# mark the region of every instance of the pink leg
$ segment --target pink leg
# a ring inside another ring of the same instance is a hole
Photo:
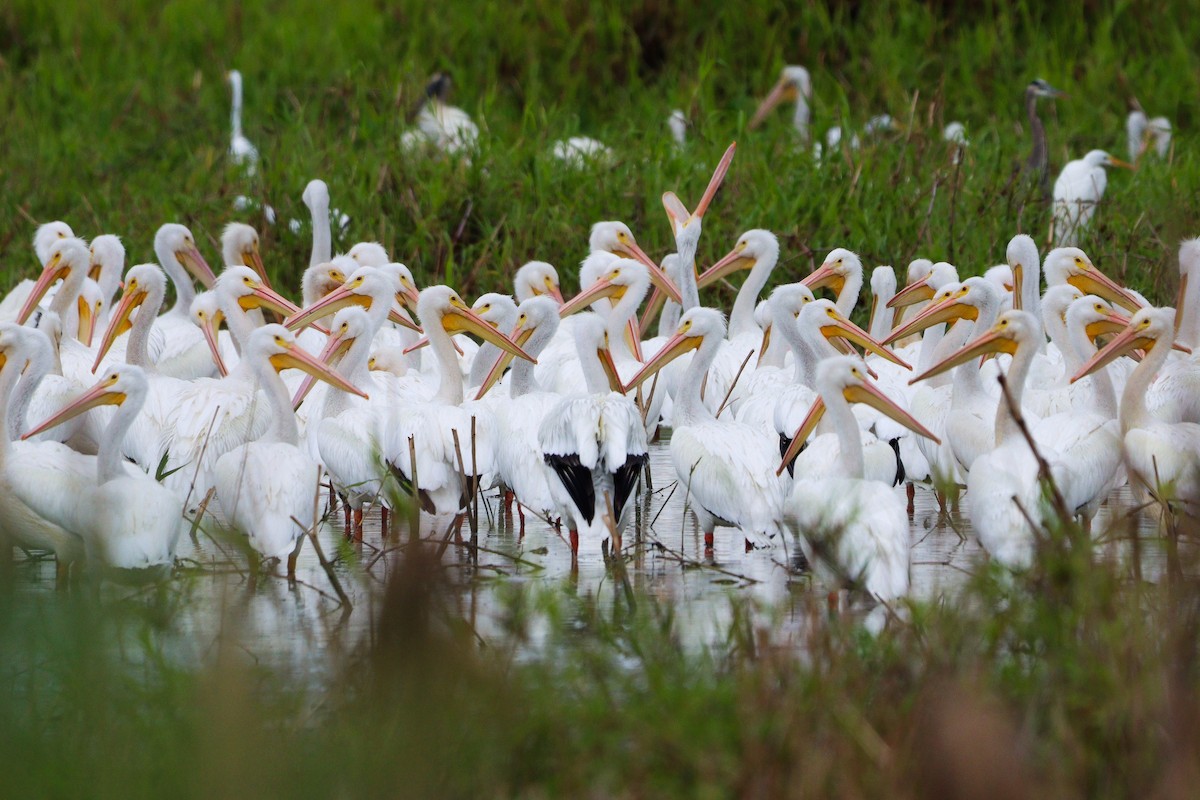
[[[354,532],[354,541],[361,542],[363,538],[363,512],[361,508],[353,510]]]
[[[704,534],[704,546],[706,551],[712,551],[714,544],[714,535],[713,531],[706,531]]]

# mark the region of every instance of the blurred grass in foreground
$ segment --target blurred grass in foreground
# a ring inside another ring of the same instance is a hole
[[[253,664],[238,644],[235,621],[201,670],[174,667],[164,648],[172,612],[170,590],[102,604],[90,592],[38,597],[4,595],[0,621],[0,769],[8,796],[116,797],[205,796],[542,796],[1185,797],[1200,775],[1197,656],[1200,589],[1195,580],[1195,525],[1186,523],[1161,584],[1141,581],[1136,541],[1122,560],[1096,555],[1079,529],[1056,527],[1044,535],[1033,570],[1018,578],[984,567],[952,601],[910,606],[911,621],[872,637],[852,622],[829,619],[820,593],[807,592],[808,634],[791,642],[749,621],[747,600],[737,600],[725,643],[702,651],[681,647],[670,608],[639,592],[610,601],[513,587],[506,634],[481,644],[459,615],[432,551],[412,549],[390,579],[368,643],[352,654],[329,653],[335,677],[328,687],[309,688],[303,677]],[[532,618],[549,620],[545,644],[528,647]]]

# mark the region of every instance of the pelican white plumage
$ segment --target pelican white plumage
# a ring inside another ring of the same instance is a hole
[[[669,115],[667,124],[672,136],[672,139],[676,147],[680,149],[686,146],[687,134],[687,130],[689,122],[685,113],[679,109],[673,109]]]
[[[437,73],[431,79],[410,115],[410,121],[415,118],[416,128],[405,132],[401,139],[401,149],[411,150],[422,144],[431,146],[450,155],[469,157],[476,148],[479,132],[477,127],[466,112],[459,108],[451,106],[445,102],[451,87],[451,77],[445,73]]]
[[[560,305],[564,302],[557,270],[549,263],[542,261],[530,261],[518,269],[514,277],[514,293],[517,303],[521,303],[535,296],[545,295],[552,298]]]
[[[598,140],[588,137],[577,136],[557,141],[552,146],[551,153],[554,158],[570,168],[579,169],[589,165],[610,165],[615,159],[615,154],[613,150]]]
[[[255,329],[247,314],[250,309],[265,308],[284,314],[296,313],[297,307],[263,284],[253,270],[244,266],[232,266],[223,271],[215,287],[220,308],[234,340],[241,342],[243,360],[223,378],[205,378],[193,380],[176,395],[167,449],[170,455],[164,484],[193,504],[198,504],[214,484],[214,468],[219,458],[236,447],[260,436],[270,423],[271,406],[259,400],[257,375],[254,365],[247,362],[244,351]]]
[[[236,222],[226,224],[221,237],[223,265],[244,265],[252,268],[266,285],[271,285],[261,256],[258,232],[252,226]]]
[[[1128,379],[1121,397],[1119,415],[1124,457],[1131,481],[1158,500],[1182,506],[1183,513],[1194,514],[1200,501],[1200,461],[1195,456],[1200,450],[1200,424],[1189,422],[1166,422],[1156,417],[1147,406],[1146,394],[1154,378],[1167,360],[1174,335],[1173,314],[1170,309],[1145,308],[1134,314],[1126,328],[1078,370],[1071,380],[1077,380],[1137,349],[1147,352]]]
[[[676,391],[670,451],[677,474],[703,532],[706,548],[711,548],[717,523],[741,528],[748,537],[771,539],[778,532],[784,485],[774,473],[778,452],[775,438],[740,422],[718,420],[701,400],[701,384],[726,333],[722,315],[713,309],[697,308],[684,313],[675,334],[629,383],[630,390],[685,352],[697,350]]]
[[[489,481],[495,472],[490,411],[482,406],[463,407],[464,393],[463,380],[450,334],[460,331],[469,332],[523,358],[529,357],[509,339],[475,314],[452,289],[443,285],[423,289],[417,303],[419,317],[439,367],[439,387],[435,397],[409,395],[406,400],[385,422],[385,454],[389,463],[413,489],[423,509],[439,517],[458,516],[465,508],[480,479]]]
[[[637,406],[621,392],[621,382],[609,353],[609,328],[600,317],[586,313],[579,316],[573,331],[587,392],[563,398],[546,413],[538,430],[538,441],[545,461],[558,478],[549,482],[549,490],[558,514],[567,524],[572,554],[577,554],[581,538],[600,544],[614,536],[619,538],[630,506],[627,501],[636,484],[640,470],[648,458],[644,424]]]
[[[1065,165],[1055,182],[1053,190],[1054,239],[1057,246],[1075,246],[1082,233],[1088,228],[1106,188],[1107,176],[1104,167],[1114,166],[1132,169],[1132,165],[1115,158],[1102,150],[1092,150],[1081,159],[1074,160]]]
[[[196,276],[206,288],[213,288],[215,276],[197,248],[191,232],[183,225],[168,223],[160,227],[155,235],[154,248],[157,259],[174,286],[176,301],[170,310],[159,316],[155,324],[161,333],[161,350],[151,350],[150,356],[160,373],[184,379],[207,377],[214,374],[213,362],[202,333],[190,320],[190,308],[195,296],[192,274]]]
[[[389,474],[383,453],[384,439],[381,421],[386,411],[386,396],[368,368],[372,340],[382,321],[358,306],[341,309],[334,317],[328,343],[317,359],[324,363],[338,356],[337,368],[354,386],[367,395],[366,399],[335,387],[326,392],[319,411],[308,419],[306,429],[307,448],[325,467],[336,490],[343,498],[347,514],[347,535],[351,535],[349,524],[353,514],[353,538],[362,540],[363,505],[379,502],[384,519],[383,530],[387,531],[388,498],[384,495],[384,484]]]
[[[801,281],[815,293],[819,288],[829,288],[836,293],[836,302],[839,312],[844,316],[850,317],[858,301],[863,284],[863,268],[860,258],[854,253],[844,248],[836,248],[827,255],[822,264]]]
[[[233,163],[241,167],[248,176],[256,175],[259,158],[258,150],[243,133],[242,122],[243,98],[243,80],[240,71],[235,69],[228,72],[227,79],[230,85],[232,94],[231,113],[231,130],[229,150],[229,155]]]
[[[806,143],[809,137],[810,110],[809,105],[812,99],[811,79],[808,70],[800,66],[785,66],[778,81],[756,110],[749,124],[750,130],[758,127],[772,110],[781,103],[788,101],[794,102],[792,125]]]
[[[39,265],[44,268],[52,257],[51,249],[54,244],[62,240],[76,238],[70,226],[60,220],[39,225],[33,238],[33,246]],[[36,280],[22,279],[0,302],[0,321],[10,322],[16,320],[19,312],[25,304],[35,285]]]
[[[1127,115],[1126,126],[1129,160],[1136,164],[1146,152],[1151,150],[1160,158],[1166,158],[1169,152],[1172,132],[1171,122],[1163,116],[1148,119],[1144,111],[1136,108]]]
[[[293,334],[281,325],[270,324],[256,329],[246,341],[242,364],[248,366],[269,407],[269,427],[258,440],[243,443],[222,454],[215,462],[213,476],[221,511],[232,526],[246,534],[253,549],[266,558],[288,558],[288,575],[294,575],[296,558],[308,526],[317,524],[312,517],[320,482],[320,467],[299,445],[299,435],[288,392],[277,371],[286,367],[300,369],[345,391],[361,394],[356,388],[298,345]]]
[[[541,390],[535,378],[532,363],[520,359],[514,365],[508,379],[508,401],[495,403],[497,466],[500,479],[517,500],[522,530],[524,526],[524,514],[519,510],[522,506],[548,519],[557,519],[561,510],[550,485],[559,481],[557,473],[546,461],[539,439],[539,431],[543,422],[564,399],[559,395]],[[554,335],[559,323],[558,305],[550,296],[529,297],[521,303],[511,338],[535,359]],[[499,377],[505,363],[512,360],[511,354],[500,353],[480,386],[478,399]]]
[[[110,233],[94,237],[89,247],[90,261],[88,276],[97,283],[103,300],[101,312],[95,321],[96,327],[102,330],[107,325],[112,306],[112,300],[119,285],[124,271],[125,249],[119,237]]]
[[[83,457],[57,442],[50,443],[18,441],[19,433],[12,433],[15,428],[25,428],[24,409],[19,407],[12,391],[22,377],[22,371],[38,349],[49,359],[49,345],[40,331],[6,322],[0,324],[0,417],[5,423],[4,435],[0,437],[0,489],[6,498],[5,513],[0,516],[0,547],[10,548],[14,545],[53,552],[56,556],[59,580],[65,579],[73,562],[86,555],[83,539],[71,529],[55,522],[59,513],[43,513],[44,503],[53,498],[65,503],[74,500],[72,488],[87,479],[87,465]],[[30,372],[39,368],[30,362]]]
[[[783,506],[783,521],[799,542],[810,564],[843,585],[861,586],[875,598],[886,602],[906,595],[909,587],[909,523],[902,497],[893,490],[890,483],[864,479],[864,459],[858,423],[850,409],[850,402],[865,402],[921,436],[937,438],[881,392],[866,377],[864,364],[857,358],[840,356],[823,360],[817,369],[817,389],[839,440],[840,463],[832,474],[797,480]],[[797,436],[802,440],[817,423],[808,421]]]
[[[149,475],[127,468],[122,456],[123,438],[139,412],[147,394],[147,383],[142,368],[127,364],[110,367],[93,388],[25,435],[30,436],[68,420],[100,405],[112,404],[118,407],[105,429],[93,466],[91,481],[76,488],[69,501],[58,506],[47,504],[46,509],[58,507],[63,511],[55,522],[76,532],[85,542],[90,560],[121,569],[168,567],[172,564],[183,518],[181,500]]]

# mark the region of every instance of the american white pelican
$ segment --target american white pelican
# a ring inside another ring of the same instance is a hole
[[[1113,157],[1103,150],[1092,150],[1081,159],[1074,160],[1065,165],[1055,182],[1053,190],[1053,229],[1056,246],[1074,246],[1088,226],[1105,191],[1107,181],[1106,166],[1114,166],[1132,169],[1132,165]]]
[[[1031,153],[1026,162],[1026,171],[1036,183],[1043,195],[1048,195],[1049,183],[1049,154],[1044,126],[1037,113],[1037,101],[1042,98],[1065,98],[1066,94],[1052,86],[1042,78],[1036,78],[1028,85],[1025,94],[1025,102],[1027,117],[1029,122],[1032,145]]]
[[[957,121],[953,121],[945,125],[942,136],[943,140],[952,146],[952,164],[959,164],[965,151],[969,145],[965,132],[965,125],[961,122]]]
[[[269,286],[270,282],[263,263],[259,247],[259,234],[252,226],[236,222],[226,224],[221,236],[222,254],[224,265],[242,265],[250,267],[257,273],[262,281]]]
[[[92,389],[26,434],[30,436],[101,405],[113,404],[118,407],[105,429],[94,463],[94,473],[90,483],[75,487],[69,500],[58,505],[62,511],[57,523],[73,530],[84,539],[90,559],[121,570],[172,566],[183,517],[181,499],[150,476],[127,468],[122,455],[124,437],[145,400],[148,385],[141,369],[133,365],[117,365],[108,369]]]
[[[937,440],[934,435],[882,393],[866,377],[864,364],[857,358],[840,356],[823,360],[817,369],[817,388],[839,441],[840,462],[832,473],[798,479],[783,506],[783,521],[796,537],[808,560],[818,572],[832,577],[838,585],[859,586],[884,603],[906,595],[909,587],[910,526],[903,498],[893,490],[890,483],[864,479],[864,459],[858,423],[850,409],[850,402],[866,403],[917,434]],[[802,427],[798,437],[803,439],[816,423],[812,422]]]
[[[968,505],[971,522],[986,551],[1005,566],[1026,567],[1032,562],[1035,533],[1030,524],[1040,528],[1050,515],[1036,457],[1016,421],[1013,409],[1020,409],[1026,381],[1041,339],[1040,328],[1027,312],[1013,310],[1001,315],[994,327],[933,368],[940,371],[975,360],[989,352],[1006,352],[1013,356],[1007,372],[1008,398],[1001,398],[996,409],[995,447],[972,462],[967,479]],[[1030,427],[1040,456],[1047,462],[1053,479],[1071,514],[1083,510],[1086,517],[1107,492],[1120,462],[1114,427],[1103,415],[1071,412],[1050,417]]]
[[[18,441],[19,433],[13,435],[13,427],[24,427],[24,408],[19,408],[13,390],[28,360],[33,357],[35,348],[40,348],[45,359],[50,358],[48,343],[36,340],[45,335],[36,330],[9,323],[0,323],[0,418],[5,421],[4,435],[0,436],[0,487],[5,499],[5,513],[0,516],[0,547],[7,548],[0,558],[8,558],[13,545],[54,552],[57,558],[59,580],[66,579],[71,564],[86,555],[83,539],[71,529],[63,526],[41,511],[45,500],[55,498],[65,503],[74,499],[68,483],[77,474],[80,481],[86,478],[86,463],[69,449],[57,443],[28,442]],[[61,454],[68,454],[64,459],[77,469],[67,470],[59,462]],[[31,372],[39,367],[30,363]]]
[[[201,333],[189,318],[191,304],[195,296],[191,273],[195,275],[207,289],[215,283],[215,276],[195,245],[191,232],[182,225],[169,223],[159,227],[153,243],[156,257],[175,288],[176,301],[170,310],[159,316],[156,325],[161,331],[161,351],[150,354],[160,373],[184,379],[206,377],[215,373],[207,345]]]
[[[424,91],[422,96],[409,115],[410,123],[415,117],[416,128],[405,132],[401,139],[401,149],[408,151],[422,145],[428,145],[448,154],[469,157],[476,149],[479,131],[467,113],[461,109],[448,105],[446,101],[451,85],[450,75],[438,72],[431,79]]]
[[[1183,513],[1193,515],[1200,500],[1200,460],[1196,455],[1200,450],[1200,424],[1189,422],[1165,422],[1155,416],[1147,406],[1146,394],[1155,376],[1167,361],[1174,335],[1173,312],[1169,309],[1145,308],[1134,314],[1127,327],[1077,371],[1071,380],[1077,380],[1137,349],[1147,352],[1128,379],[1121,397],[1119,415],[1125,461],[1131,480],[1162,502],[1181,504]]]
[[[33,238],[33,246],[38,262],[43,268],[52,257],[51,247],[60,240],[76,238],[70,226],[60,220],[39,225]],[[15,321],[17,316],[35,285],[35,280],[22,279],[4,298],[0,305],[0,321]]]
[[[332,257],[332,244],[330,224],[330,197],[327,184],[323,180],[315,179],[307,184],[301,198],[310,211],[312,231],[312,245],[309,264],[310,268],[329,261]]]
[[[493,404],[497,428],[496,453],[499,478],[517,500],[522,532],[524,527],[522,506],[547,518],[557,518],[560,511],[550,484],[560,481],[557,474],[546,461],[539,440],[539,430],[543,422],[564,399],[559,395],[541,390],[535,378],[532,363],[519,359],[507,378],[508,400]],[[511,338],[535,359],[553,337],[559,324],[558,305],[550,296],[530,297],[522,302]],[[513,359],[510,354],[500,353],[480,386],[480,396],[498,379],[505,363]],[[505,494],[506,508],[510,498]]]
[[[875,340],[882,340],[892,331],[892,315],[887,313],[888,305],[896,294],[897,282],[895,271],[892,266],[882,265],[874,268],[871,273],[870,284],[872,297],[867,331]]]
[[[256,175],[259,154],[256,148],[243,133],[242,124],[243,92],[243,82],[241,72],[235,69],[229,71],[227,77],[232,93],[231,116],[231,132],[229,150],[229,155],[233,163],[241,167],[248,176]]]
[[[675,334],[629,383],[630,390],[685,352],[697,350],[683,377],[675,397],[670,451],[681,486],[703,532],[706,548],[712,548],[715,527],[718,523],[741,528],[747,536],[773,537],[778,531],[784,485],[774,473],[778,452],[775,438],[740,422],[717,420],[701,399],[701,384],[726,333],[722,315],[713,309],[697,308],[683,313]]]
[[[490,411],[484,406],[463,407],[464,393],[463,380],[451,338],[454,332],[469,332],[523,358],[529,357],[509,339],[475,314],[452,289],[444,285],[422,289],[417,305],[419,317],[439,367],[440,381],[435,397],[409,395],[404,404],[396,406],[384,423],[387,442],[385,453],[389,463],[410,486],[414,483],[413,457],[410,453],[410,438],[416,459],[414,491],[424,509],[440,517],[451,515],[457,517],[466,507],[480,478],[488,480],[495,472]]]
[[[850,317],[858,301],[863,284],[863,269],[861,261],[856,254],[843,248],[836,248],[827,255],[823,263],[801,281],[815,293],[818,289],[827,287],[835,291],[838,310],[845,316]]]
[[[636,404],[620,392],[621,382],[608,350],[609,336],[606,324],[596,315],[579,315],[574,330],[579,360],[586,383],[586,394],[563,398],[546,414],[538,430],[538,441],[546,464],[553,470],[558,480],[548,482],[557,513],[567,524],[572,555],[577,554],[581,538],[601,544],[612,536],[617,538],[612,544],[617,547],[630,506],[627,502],[635,487],[642,467],[648,458],[644,423]]]
[[[190,504],[198,504],[213,485],[213,471],[218,459],[234,448],[261,435],[270,422],[270,407],[258,399],[258,378],[253,365],[247,363],[243,353],[242,361],[223,378],[205,378],[192,381],[175,396],[170,438],[166,444],[170,456],[164,483],[181,497],[190,497]],[[246,312],[261,307],[283,314],[295,313],[297,307],[263,284],[253,270],[244,266],[232,266],[223,271],[215,288],[221,310],[231,333],[244,349],[255,329]]]
[[[88,276],[98,284],[103,301],[102,312],[94,323],[101,330],[107,325],[112,306],[112,300],[119,285],[124,271],[125,249],[118,235],[106,234],[95,237],[90,244],[90,263]]]
[[[695,209],[690,212],[673,192],[664,193],[662,201],[675,236],[677,254],[680,260],[679,272],[681,281],[678,293],[670,295],[679,302],[684,311],[699,307],[699,294],[695,258],[702,229],[702,219],[729,171],[736,151],[735,141],[725,151]],[[652,276],[656,271],[656,267],[651,269]]]
[[[806,143],[809,139],[810,103],[812,99],[811,79],[808,70],[802,66],[785,66],[778,81],[756,110],[748,126],[751,130],[758,127],[775,107],[784,102],[794,102],[792,125]]]
[[[517,319],[517,306],[511,297],[501,293],[491,292],[480,295],[472,305],[472,311],[502,331],[511,330]],[[498,346],[489,342],[483,342],[470,361],[470,369],[465,388],[472,389],[480,386],[492,365],[500,355],[501,351]]]
[[[1137,109],[1130,112],[1126,120],[1129,160],[1135,163],[1150,149],[1160,158],[1165,159],[1169,153],[1172,131],[1170,121],[1162,116],[1149,119],[1143,110]]]
[[[319,490],[321,468],[299,445],[299,435],[288,392],[277,371],[287,367],[300,369],[342,390],[354,393],[362,393],[298,345],[293,334],[281,325],[270,324],[255,330],[246,342],[242,364],[248,365],[265,397],[270,423],[264,434],[256,440],[244,443],[222,454],[215,464],[213,474],[220,510],[232,526],[246,534],[253,549],[266,558],[287,558],[288,575],[294,575],[296,558],[305,532],[313,521],[314,500]]]
[[[615,154],[612,149],[594,138],[577,136],[562,140],[556,141],[552,147],[551,153],[554,158],[566,166],[575,169],[581,169],[589,164],[601,166],[611,165],[615,159]]]
[[[517,302],[521,303],[532,297],[542,295],[551,296],[560,306],[564,301],[557,271],[551,264],[543,261],[530,261],[523,265],[517,272],[514,278],[514,295]]]
[[[190,386],[187,381],[158,373],[149,356],[151,338],[155,331],[154,324],[165,296],[166,278],[157,264],[142,264],[130,268],[125,277],[125,289],[99,344],[91,370],[95,374],[103,365],[107,367],[121,361],[140,367],[147,387],[140,413],[134,417],[123,439],[123,453],[146,471],[156,470],[165,454],[174,428],[174,412],[176,397]],[[118,336],[126,330],[130,332],[114,358],[106,359]]]
[[[1076,247],[1062,247],[1049,251],[1043,263],[1043,271],[1045,276],[1047,287],[1067,283],[1075,287],[1085,294],[1095,294],[1134,313],[1146,305],[1143,299],[1130,290],[1121,286],[1099,270],[1082,250]]]
[[[674,109],[670,114],[668,118],[668,127],[671,133],[673,141],[676,147],[680,149],[686,146],[687,134],[687,130],[689,122],[685,113],[679,109]]]

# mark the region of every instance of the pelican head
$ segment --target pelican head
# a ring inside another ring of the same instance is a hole
[[[1068,282],[1086,294],[1096,294],[1132,312],[1139,310],[1144,304],[1130,292],[1100,271],[1083,251],[1076,247],[1055,248],[1048,253],[1043,264],[1043,269],[1048,287]]]
[[[939,438],[883,393],[868,377],[869,370],[861,359],[853,356],[831,356],[818,363],[816,374],[816,386],[820,395],[793,436],[775,475],[780,475],[797,456],[823,416],[826,408],[825,398],[840,394],[847,403],[860,403],[874,408],[915,433],[940,444]]]
[[[539,295],[525,299],[517,308],[515,324],[509,337],[517,345],[527,350],[536,359],[559,326],[558,302],[546,295]],[[483,397],[491,387],[496,384],[514,356],[503,351],[480,384],[476,397],[477,400]],[[531,343],[531,339],[538,331],[545,331],[544,335]]]
[[[94,238],[89,246],[90,259],[88,277],[100,284],[102,290],[115,289],[124,265],[125,257],[125,249],[119,237],[112,234],[105,234]]]
[[[560,315],[564,317],[576,312],[603,298],[610,298],[615,301],[620,301],[626,294],[631,292],[640,299],[648,290],[651,279],[647,270],[640,262],[622,258],[613,261],[591,286],[587,287],[559,309]]]
[[[836,248],[829,253],[822,264],[802,281],[813,291],[827,287],[836,293],[841,292],[849,276],[862,273],[862,264],[860,258],[854,253],[844,248]]]
[[[791,102],[802,101],[806,104],[812,100],[811,79],[808,70],[801,66],[792,65],[784,67],[776,84],[759,105],[749,124],[749,128],[753,129],[759,126],[773,109],[783,102]],[[807,125],[807,117],[802,121]]]
[[[715,309],[699,307],[688,310],[682,315],[674,334],[651,360],[647,362],[626,386],[626,391],[631,391],[669,363],[684,354],[702,347],[706,341],[718,341],[724,338],[726,331],[726,324],[723,315]]]
[[[148,382],[144,371],[138,366],[127,364],[118,364],[107,369],[102,377],[90,389],[52,416],[22,435],[23,441],[101,405],[123,405],[127,402],[132,402],[134,408],[141,408],[148,390]]]
[[[545,295],[551,297],[560,305],[564,302],[556,269],[549,263],[542,261],[529,261],[518,270],[514,280],[515,295],[519,303],[532,297]]]
[[[327,215],[330,203],[330,196],[327,184],[322,179],[314,179],[307,184],[302,194],[302,201],[314,216],[319,218],[321,211]]]
[[[218,333],[221,324],[224,320],[224,314],[220,307],[216,291],[206,291],[197,294],[189,309],[189,317],[201,330],[210,349],[214,362],[222,376],[226,376],[228,371],[220,352]]]
[[[772,232],[762,229],[752,229],[742,234],[732,250],[699,277],[698,284],[704,286],[742,269],[750,269],[761,260],[766,259],[777,260],[780,248],[777,237]]]
[[[511,340],[474,312],[452,288],[443,285],[428,287],[421,291],[417,305],[417,313],[424,328],[428,331],[430,324],[439,326],[448,334],[463,332],[471,333],[507,352],[530,361],[536,361]]]
[[[1090,340],[1102,335],[1119,333],[1129,325],[1130,318],[1116,311],[1110,303],[1097,295],[1081,295],[1068,305],[1065,314],[1065,324],[1072,329],[1082,326]]]
[[[263,308],[285,315],[295,313],[299,311],[295,304],[280,295],[264,283],[258,275],[248,266],[228,266],[221,274],[214,285],[214,289],[221,307],[228,316],[229,311],[226,303],[234,303],[244,311]]]
[[[951,322],[962,319],[977,320],[982,315],[989,317],[998,308],[1001,296],[994,282],[984,277],[972,277],[960,283],[949,283],[942,287],[924,310],[907,323],[895,329],[884,341],[888,343],[938,324]]]
[[[620,257],[633,259],[646,266],[655,285],[664,291],[678,303],[681,298],[678,288],[652,259],[640,248],[628,226],[621,221],[606,221],[593,224],[589,237],[589,250],[593,252],[599,251],[613,254]]]
[[[344,266],[337,262],[346,258],[340,256],[333,261],[321,263],[311,266],[304,271],[302,278],[302,294],[306,305],[311,305],[345,283],[347,273]]]
[[[159,228],[154,238],[154,250],[162,265],[167,268],[167,262],[172,259],[180,264],[207,288],[213,288],[216,277],[196,246],[192,233],[186,226],[175,223],[166,223]]]
[[[285,320],[284,324],[292,330],[299,330],[350,305],[357,305],[369,309],[377,302],[384,303],[391,314],[391,304],[395,295],[394,280],[374,267],[362,267],[353,271],[341,285],[333,289],[316,302],[293,314]]]
[[[1071,379],[1072,383],[1100,369],[1123,355],[1129,354],[1136,350],[1150,351],[1163,342],[1172,343],[1174,336],[1174,314],[1171,309],[1146,307],[1133,314],[1125,328],[1078,370]],[[1176,348],[1188,352],[1192,352],[1187,348]]]
[[[75,238],[72,230],[68,224],[59,220],[40,225],[37,229],[33,238],[33,245],[39,263],[44,265],[51,257],[51,246],[59,240],[71,238]]]
[[[294,334],[282,325],[276,324],[268,324],[256,329],[250,336],[246,346],[247,358],[251,360],[260,359],[265,360],[276,372],[290,368],[298,369],[341,390],[366,398],[367,395],[325,364],[304,350],[297,342]]]
[[[244,265],[252,268],[264,282],[269,284],[259,247],[259,233],[251,226],[243,223],[231,222],[223,230],[221,240],[223,259],[226,265]]]
[[[359,266],[381,267],[392,262],[385,248],[377,242],[359,242],[352,247],[347,254]]]
[[[101,341],[92,369],[94,373],[118,336],[132,328],[132,316],[135,310],[147,304],[154,314],[161,305],[166,291],[166,277],[158,265],[151,263],[132,266],[125,275],[123,294],[119,302],[115,308]]]
[[[950,370],[955,367],[986,355],[1000,353],[1015,354],[1020,347],[1036,347],[1038,341],[1043,335],[1041,328],[1036,319],[1031,313],[1020,310],[1010,310],[1000,315],[996,323],[992,328],[933,366],[925,372],[909,380],[910,385]]]
[[[77,292],[86,278],[89,261],[89,252],[83,241],[73,237],[53,239],[48,251],[48,258],[30,294],[15,320],[20,324],[24,324],[52,285],[61,278],[64,285],[64,291]]]

